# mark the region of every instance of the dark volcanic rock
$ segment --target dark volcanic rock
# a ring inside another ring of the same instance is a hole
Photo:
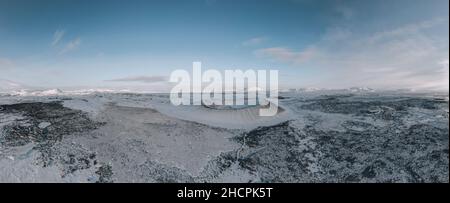
[[[429,99],[402,99],[395,101],[356,101],[340,100],[351,96],[336,97],[320,99],[311,104],[305,105],[301,108],[323,111],[327,113],[337,113],[353,115],[352,119],[342,121],[341,126],[345,130],[326,130],[321,127],[320,117],[315,121],[301,129],[292,126],[290,121],[273,126],[258,128],[234,139],[245,147],[242,153],[236,152],[239,156],[236,160],[241,168],[248,170],[260,177],[262,182],[448,182],[449,172],[448,168],[449,160],[448,152],[449,146],[448,126],[430,123],[423,123],[415,117],[410,107],[428,110],[439,110],[442,106],[449,105],[441,100]],[[363,120],[364,116],[379,119],[383,122],[385,126],[378,126]],[[448,123],[448,117],[428,117],[444,122]],[[401,119],[408,115],[409,122],[408,126]],[[431,115],[439,116],[439,112]]]
[[[315,160],[318,155],[314,150],[312,146],[308,145],[306,137],[294,128],[290,127],[289,122],[285,122],[274,126],[261,127],[251,131],[235,139],[249,149],[247,153],[242,153],[237,161],[241,167],[251,171],[259,176],[262,182],[317,182],[316,165]]]
[[[395,100],[392,98],[386,101],[379,100],[375,101],[365,101],[350,99],[351,95],[346,96],[329,96],[324,98],[309,100],[310,104],[304,104],[299,108],[306,110],[321,111],[327,113],[332,113],[349,114],[361,116],[369,116],[379,118],[386,120],[394,120],[407,114],[408,108],[419,108],[431,110],[437,109],[449,103],[444,100],[429,98],[402,98]]]
[[[353,131],[349,130],[345,132],[331,131],[321,131],[312,127],[306,130],[307,134],[316,138],[318,148],[323,155],[319,161],[328,175],[324,176],[324,181],[343,182],[428,182],[448,182],[448,153],[444,153],[448,150],[448,129],[441,129],[427,125],[414,125],[396,135],[393,128],[381,128],[369,127],[362,131]]]
[[[112,167],[109,165],[103,165],[95,172],[99,177],[97,183],[109,183],[113,182],[112,178],[113,174]]]
[[[23,103],[0,106],[0,113],[5,114],[18,114],[23,116],[26,118],[3,127],[3,135],[0,139],[0,144],[7,147],[21,146],[32,142],[36,143],[35,149],[41,152],[41,160],[44,166],[45,166],[52,162],[54,158],[53,154],[54,152],[52,146],[59,141],[65,136],[90,131],[95,129],[102,124],[91,120],[85,112],[64,107],[60,102],[52,102],[46,103],[37,102],[33,103]]]
[[[56,141],[61,140],[62,136],[86,131],[95,129],[102,123],[93,122],[84,112],[67,108],[62,106],[61,102],[42,103],[38,102],[36,103],[23,103],[8,105],[4,105],[0,106],[0,113],[11,113],[20,114],[26,117],[26,125],[17,122],[4,128],[4,137],[1,138],[0,143],[9,146],[18,146],[26,144],[32,141],[39,143],[49,142],[52,143]],[[42,123],[49,123],[44,129],[39,125]]]

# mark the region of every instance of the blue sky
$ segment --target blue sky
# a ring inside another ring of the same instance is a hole
[[[169,76],[171,71],[180,68],[190,70],[193,61],[202,61],[203,68],[232,69],[279,69],[280,86],[288,88],[295,87],[309,87],[342,88],[356,86],[382,88],[448,89],[449,0],[235,0],[167,0],[163,1],[65,0],[0,0],[0,78],[32,86],[57,87],[158,86],[161,78]]]

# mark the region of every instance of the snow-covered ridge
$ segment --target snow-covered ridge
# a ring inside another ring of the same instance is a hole
[[[63,93],[62,91],[58,89],[40,90],[32,90],[20,89],[22,90],[14,91],[10,92],[9,94],[13,96],[48,96],[61,94]]]
[[[367,87],[354,87],[342,89],[335,89],[321,88],[311,87],[308,87],[304,88],[296,88],[280,90],[280,92],[312,92],[329,91],[333,91],[350,92],[374,92],[377,90]]]
[[[132,91],[128,90],[124,90],[102,89],[88,89],[76,90],[64,91],[60,89],[46,89],[42,90],[22,89],[18,89],[20,90],[5,91],[1,91],[0,89],[0,94],[4,94],[12,96],[43,96],[72,95],[85,95],[99,93],[128,93]]]

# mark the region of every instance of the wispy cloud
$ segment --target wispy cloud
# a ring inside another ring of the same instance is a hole
[[[51,44],[52,46],[56,46],[61,40],[64,36],[65,35],[65,31],[63,30],[57,30],[53,35],[53,39]]]
[[[118,78],[116,79],[106,80],[106,82],[133,82],[150,83],[164,82],[168,81],[167,77],[163,76],[133,76],[131,77]]]
[[[324,72],[329,72],[332,76],[327,82],[327,86],[350,85],[357,85],[361,84],[378,88],[397,88],[430,89],[439,90],[448,89],[448,51],[448,36],[443,36],[434,32],[429,32],[429,29],[433,29],[438,26],[448,26],[448,20],[438,18],[404,25],[390,30],[383,30],[370,35],[365,35],[355,32],[348,31],[344,28],[340,29],[330,29],[330,33],[325,34],[322,41],[313,45],[317,48],[317,60],[315,62],[317,67],[324,67]]]
[[[255,53],[256,56],[266,58],[280,62],[295,64],[299,64],[304,62],[312,58],[316,52],[314,48],[312,47],[308,48],[303,51],[297,52],[287,48],[281,47],[271,47],[273,48],[268,48],[256,50]]]
[[[256,38],[252,38],[243,42],[242,45],[245,46],[253,46],[258,45],[266,41],[268,39],[265,37],[254,37]]]
[[[384,31],[375,33],[374,35],[369,38],[370,43],[374,43],[380,40],[387,39],[398,36],[409,35],[416,34],[423,30],[437,26],[445,24],[449,25],[448,24],[448,20],[443,18],[435,18],[435,19],[409,24],[392,30]]]
[[[448,65],[449,43],[448,34],[438,33],[429,31],[437,28],[448,27],[448,20],[439,18],[404,25],[388,30],[381,30],[372,34],[358,32],[358,30],[352,30],[347,27],[331,27],[318,42],[310,44],[308,48],[298,51],[283,47],[274,47],[256,50],[256,56],[287,64],[294,67],[298,67],[304,63],[308,62],[308,67],[317,69],[327,75],[327,80],[320,76],[312,76],[311,80],[320,81],[318,86],[341,88],[356,86],[367,86],[377,88],[403,88],[437,90],[448,90]]]
[[[60,52],[60,54],[64,54],[68,52],[72,51],[78,48],[81,44],[81,39],[79,38],[77,38],[67,43],[64,47]]]
[[[325,35],[322,36],[322,41],[337,42],[335,41],[347,40],[351,37],[352,33],[351,31],[345,28],[339,27],[330,27],[332,28],[328,28],[325,34]]]

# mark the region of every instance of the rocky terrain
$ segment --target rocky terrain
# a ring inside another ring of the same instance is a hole
[[[25,96],[4,95],[0,97],[0,182],[227,182],[449,182],[449,156],[448,95],[382,92],[283,92],[279,98],[283,113],[269,121],[259,121],[246,113],[233,113],[202,107],[173,107],[165,94],[134,94],[94,93],[81,95]],[[219,122],[221,118],[238,120],[241,126],[229,121]]]

